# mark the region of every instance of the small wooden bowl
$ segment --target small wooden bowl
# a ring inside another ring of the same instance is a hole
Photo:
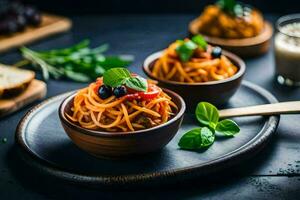
[[[261,55],[267,52],[270,46],[271,40],[273,33],[273,28],[271,24],[265,20],[263,32],[257,36],[243,39],[228,39],[216,37],[209,36],[201,33],[198,30],[196,19],[189,23],[189,31],[191,35],[202,34],[205,38],[207,42],[215,46],[220,46],[225,49],[238,55],[244,57],[252,57]]]
[[[144,154],[160,150],[175,136],[181,125],[186,107],[183,99],[178,94],[166,89],[162,90],[169,95],[174,103],[178,106],[178,110],[175,116],[165,123],[152,128],[130,132],[110,132],[91,130],[82,127],[69,120],[65,115],[65,113],[71,114],[71,108],[73,104],[73,100],[76,93],[66,98],[61,104],[59,108],[59,117],[62,125],[65,131],[74,143],[81,149],[99,158],[118,159],[136,155]]]
[[[157,59],[162,55],[163,51],[159,51],[147,57],[143,65],[143,69],[147,76],[154,80],[158,81],[158,85],[164,88],[167,88],[177,93],[183,97],[186,103],[187,107],[187,111],[194,113],[196,107],[199,102],[204,101],[209,102],[217,106],[225,104],[230,99],[240,86],[243,76],[245,72],[246,66],[243,60],[237,56],[227,51],[223,51],[223,55],[229,58],[239,69],[237,73],[231,77],[223,80],[217,81],[212,81],[201,83],[185,83],[166,80],[154,77],[152,74],[152,68]]]

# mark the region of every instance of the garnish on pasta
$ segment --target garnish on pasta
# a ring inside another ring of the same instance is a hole
[[[194,20],[194,24],[197,28],[200,33],[210,36],[222,38],[236,39],[240,39],[245,38],[254,37],[258,35],[263,31],[264,25],[264,20],[263,16],[260,11],[256,9],[251,6],[246,5],[235,0],[219,0],[213,5],[209,5],[205,7],[203,12],[198,18]]]
[[[71,109],[72,113],[70,114],[66,113],[66,116],[71,120],[84,128],[96,130],[102,130],[112,132],[126,132],[150,128],[165,123],[175,114],[177,107],[172,101],[171,97],[166,94],[162,89],[158,87],[154,81],[147,80],[135,74],[131,73],[126,68],[114,68],[104,73],[103,77],[99,78],[87,87],[80,90],[74,98],[73,105]]]
[[[197,35],[190,39],[178,40],[173,43],[165,50],[160,58],[156,60],[151,70],[154,77],[164,80],[179,82],[195,83],[200,82],[215,81],[225,79],[230,77],[234,75],[238,70],[238,69],[226,56],[222,54],[222,49],[219,47],[213,47],[207,44],[205,40],[201,35]]]

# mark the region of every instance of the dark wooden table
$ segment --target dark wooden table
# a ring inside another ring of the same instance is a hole
[[[300,115],[282,116],[277,132],[273,139],[259,155],[252,159],[211,178],[212,181],[197,179],[187,183],[158,188],[142,188],[125,190],[101,188],[97,189],[91,189],[65,183],[42,174],[24,164],[17,155],[14,139],[15,129],[20,119],[33,104],[10,116],[0,119],[0,138],[7,138],[7,143],[0,143],[0,199],[56,199],[60,197],[66,199],[88,198],[111,199],[115,198],[120,199],[134,198],[141,199],[156,199],[160,198],[169,199],[180,199],[184,198],[197,199],[299,199],[300,191]],[[130,54],[135,55],[135,61],[131,66],[131,70],[140,73],[143,60],[151,53],[167,46],[172,41],[186,36],[188,22],[196,16],[189,15],[128,15],[124,16],[89,16],[73,17],[74,23],[74,29],[69,33],[53,37],[34,44],[29,47],[41,50],[68,46],[86,38],[90,38],[94,46],[106,42],[111,46],[109,53],[116,54]],[[278,85],[274,80],[274,68],[273,53],[272,48],[268,54],[261,57],[246,60],[247,66],[245,79],[255,83],[265,88],[275,95],[279,101],[300,100],[300,88],[288,88]],[[58,81],[50,80],[48,84],[48,97],[52,96],[81,87],[85,85],[68,81]],[[0,55],[0,62],[11,64],[19,60],[21,56],[15,51]],[[277,17],[268,15],[267,19],[273,22]]]

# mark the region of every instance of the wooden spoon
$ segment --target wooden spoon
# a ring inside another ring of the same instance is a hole
[[[291,101],[289,102],[284,102],[271,104],[267,104],[254,106],[243,107],[239,108],[225,109],[219,111],[219,114],[221,118],[231,117],[244,116],[248,116],[261,115],[265,116],[268,115],[289,114],[295,114],[300,113],[300,101]]]

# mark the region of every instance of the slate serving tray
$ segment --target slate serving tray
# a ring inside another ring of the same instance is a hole
[[[205,176],[218,171],[223,170],[230,166],[237,164],[250,158],[261,150],[275,131],[279,121],[279,116],[259,117],[246,117],[234,118],[241,127],[241,132],[235,137],[228,139],[218,139],[207,151],[195,152],[179,150],[177,144],[183,133],[192,128],[198,126],[192,114],[186,114],[181,128],[175,137],[164,149],[159,152],[132,158],[125,160],[112,160],[98,159],[82,151],[74,145],[65,133],[60,123],[58,116],[58,107],[62,100],[67,97],[70,93],[66,93],[49,99],[38,105],[28,112],[20,122],[16,131],[16,141],[19,147],[22,158],[31,165],[48,174],[70,182],[93,186],[113,186],[147,184],[151,185],[175,182],[201,176]],[[276,98],[259,86],[244,81],[236,94],[235,94],[226,107],[237,107],[278,102]]]

